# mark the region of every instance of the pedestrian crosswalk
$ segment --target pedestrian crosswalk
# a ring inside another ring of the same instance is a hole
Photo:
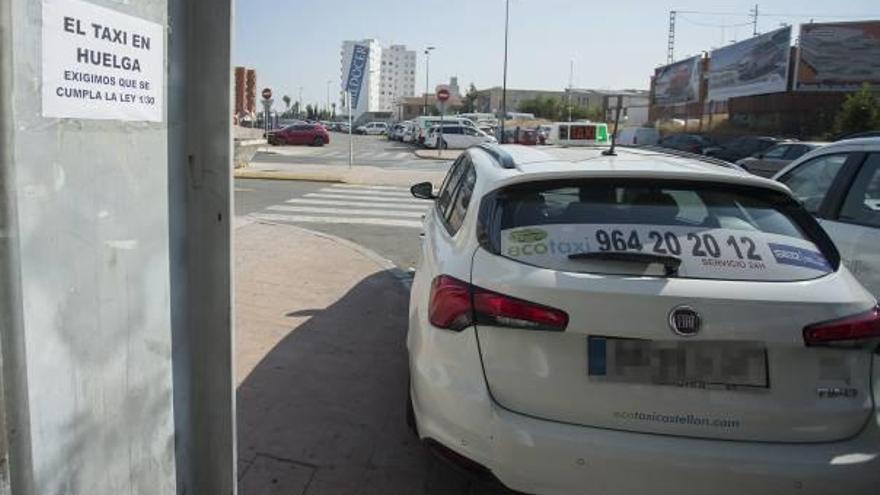
[[[267,207],[264,211],[250,215],[255,219],[272,222],[314,224],[345,224],[413,228],[417,229],[422,227],[422,218],[433,202],[413,198],[406,187],[336,184],[288,200],[283,204],[278,204]]]
[[[371,161],[386,160],[391,161],[412,159],[413,155],[411,151],[383,151],[357,150],[355,156],[356,159]],[[318,151],[316,155],[324,158],[341,159],[347,159],[349,155],[348,150],[339,151],[337,150],[329,151]]]
[[[297,147],[267,148],[274,154],[278,154],[288,156],[344,162],[348,162],[349,154],[348,149],[295,146]],[[365,161],[369,162],[374,161],[390,162],[401,161],[410,161],[415,158],[412,151],[408,149],[388,150],[366,149],[356,148],[354,151],[354,159],[360,162]]]

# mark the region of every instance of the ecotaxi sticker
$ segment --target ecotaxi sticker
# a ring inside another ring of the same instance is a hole
[[[608,262],[600,260],[569,259],[572,254],[598,252],[630,252],[672,256],[682,260],[678,272],[679,277],[718,278],[736,280],[799,280],[815,278],[831,271],[829,263],[814,244],[803,239],[751,230],[722,229],[634,224],[555,224],[551,225],[532,226],[503,230],[501,234],[501,249],[504,256],[535,265],[565,271],[588,271]]]
[[[159,122],[163,121],[164,93],[164,29],[161,25],[78,0],[42,0],[42,116],[49,117]]]

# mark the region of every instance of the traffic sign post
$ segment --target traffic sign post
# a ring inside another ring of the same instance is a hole
[[[272,98],[272,91],[269,87],[262,89],[261,95],[263,99],[262,102],[264,110],[264,131],[268,140],[270,128],[269,121],[271,108],[274,101]]]
[[[442,155],[442,150],[441,146],[444,142],[443,137],[443,130],[444,118],[448,100],[449,100],[451,93],[448,85],[438,85],[435,90],[435,94],[437,102],[437,106],[441,116],[439,130],[439,134],[437,142],[438,156]]]

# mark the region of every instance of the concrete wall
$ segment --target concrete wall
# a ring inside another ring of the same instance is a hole
[[[10,491],[16,494],[226,494],[235,492],[234,409],[232,382],[230,208],[231,173],[230,8],[229,0],[90,0],[95,4],[167,26],[166,54],[167,82],[165,119],[157,123],[45,118],[41,116],[41,2],[36,0],[3,0],[0,4],[0,344],[2,404],[0,454],[8,454]],[[0,465],[0,494],[7,488]]]

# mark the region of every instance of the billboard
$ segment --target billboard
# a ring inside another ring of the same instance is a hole
[[[367,70],[367,66],[369,59],[369,45],[354,45],[345,90],[351,93],[351,108],[356,109],[358,106],[359,99]]]
[[[657,105],[669,105],[693,102],[699,100],[700,82],[701,56],[696,56],[657,69],[655,73],[653,103]]]
[[[805,24],[801,25],[795,90],[834,91],[849,91],[857,89],[865,82],[880,87],[880,21],[845,22],[843,23]]]
[[[791,27],[785,27],[711,52],[708,75],[708,89],[707,100],[712,101],[724,101],[732,97],[780,92],[786,92],[790,54]]]

